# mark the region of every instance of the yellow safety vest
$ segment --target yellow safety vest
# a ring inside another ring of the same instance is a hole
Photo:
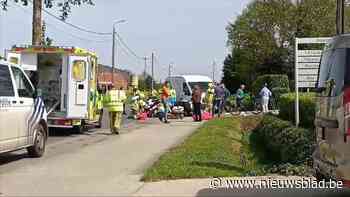
[[[209,87],[208,91],[207,89],[206,100],[207,103],[212,103],[214,98],[214,95],[215,91],[213,87]]]
[[[122,90],[112,90],[107,93],[107,107],[110,112],[122,112],[123,110],[123,103],[126,99],[126,95],[124,91]]]

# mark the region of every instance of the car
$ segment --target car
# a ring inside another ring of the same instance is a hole
[[[320,66],[317,86],[318,94],[316,104],[315,130],[316,134],[316,147],[313,156],[313,163],[316,174],[316,178],[320,180],[329,179],[342,180],[344,186],[350,187],[350,35],[341,35],[333,38],[326,46],[323,52]]]
[[[0,153],[4,153],[23,149],[27,149],[29,156],[34,157],[39,157],[43,156],[48,135],[48,130],[45,105],[38,92],[41,92],[35,90],[27,75],[20,66],[4,61],[0,61],[0,141]]]

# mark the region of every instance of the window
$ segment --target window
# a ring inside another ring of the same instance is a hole
[[[13,86],[11,77],[10,72],[8,66],[0,65],[0,82],[1,80],[0,87],[0,96],[5,97],[11,97],[15,96]]]
[[[192,90],[193,90],[195,86],[199,86],[200,89],[204,92],[206,92],[207,91],[209,86],[209,82],[189,82],[189,84]]]
[[[326,82],[329,76],[331,65],[331,56],[333,53],[333,51],[327,51],[323,53],[320,68],[319,75],[318,86],[319,88],[326,87]]]
[[[95,79],[96,65],[96,59],[94,58],[91,59],[90,69],[89,74],[90,72],[89,76],[89,80],[93,80]]]
[[[346,70],[345,70],[347,63],[347,55],[349,55],[347,51],[350,51],[346,49],[337,49],[335,50],[331,50],[324,53],[323,56],[321,63],[319,78],[318,87],[320,88],[324,88],[321,94],[321,96],[331,97],[338,96],[339,96],[344,87],[345,75]]]
[[[186,82],[184,82],[183,85],[183,89],[184,93],[186,96],[190,96],[191,94]]]
[[[18,68],[14,67],[11,67],[14,77],[19,97],[32,98],[34,95],[34,91],[28,80],[25,76],[23,72]]]
[[[10,60],[9,61],[14,64],[19,64],[19,59],[16,57],[10,57]]]
[[[84,81],[86,78],[86,62],[82,60],[77,60],[73,62],[72,71],[72,78],[76,81]]]
[[[334,55],[332,57],[333,60],[332,63],[328,80],[327,81],[333,84],[335,85],[330,89],[332,89],[332,93],[331,96],[339,96],[344,86],[345,71],[346,61],[346,49],[338,49],[334,51]],[[330,82],[333,81],[334,81],[334,83]]]

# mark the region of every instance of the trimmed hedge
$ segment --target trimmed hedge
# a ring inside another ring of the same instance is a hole
[[[252,86],[252,90],[255,95],[258,95],[260,91],[263,87],[265,83],[267,83],[269,88],[275,96],[276,93],[272,90],[275,88],[279,88],[283,89],[284,92],[288,92],[290,91],[289,84],[289,80],[287,75],[269,74],[271,75],[264,75],[260,76],[254,81]]]
[[[315,100],[316,101],[315,93],[299,93],[299,106],[300,122],[300,126],[307,128],[313,128],[314,122],[316,104]],[[279,101],[279,110],[280,108],[279,117],[285,120],[293,120],[294,123],[295,121],[295,93],[287,93],[289,94],[284,94],[280,96]]]
[[[314,143],[312,130],[309,130],[292,126],[290,122],[282,120],[274,116],[266,115],[263,119],[260,124],[257,128],[256,131],[263,140],[266,145],[266,149],[270,152],[273,160],[284,163],[289,162],[293,164],[300,163],[305,161],[310,158],[313,150]]]

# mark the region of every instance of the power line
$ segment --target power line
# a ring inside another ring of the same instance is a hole
[[[136,54],[124,41],[120,34],[116,32],[116,34],[118,38],[118,39],[123,46],[135,57],[138,59],[144,59],[144,57],[142,57]]]
[[[74,38],[76,38],[84,41],[100,43],[110,42],[110,40],[94,40],[81,37],[73,34],[67,31],[61,29],[52,24],[47,22],[46,20],[45,23],[46,25],[51,27],[62,32],[63,33],[64,33]],[[19,8],[26,13],[31,14],[30,11],[24,8],[23,7],[16,4],[14,4],[15,6]]]

